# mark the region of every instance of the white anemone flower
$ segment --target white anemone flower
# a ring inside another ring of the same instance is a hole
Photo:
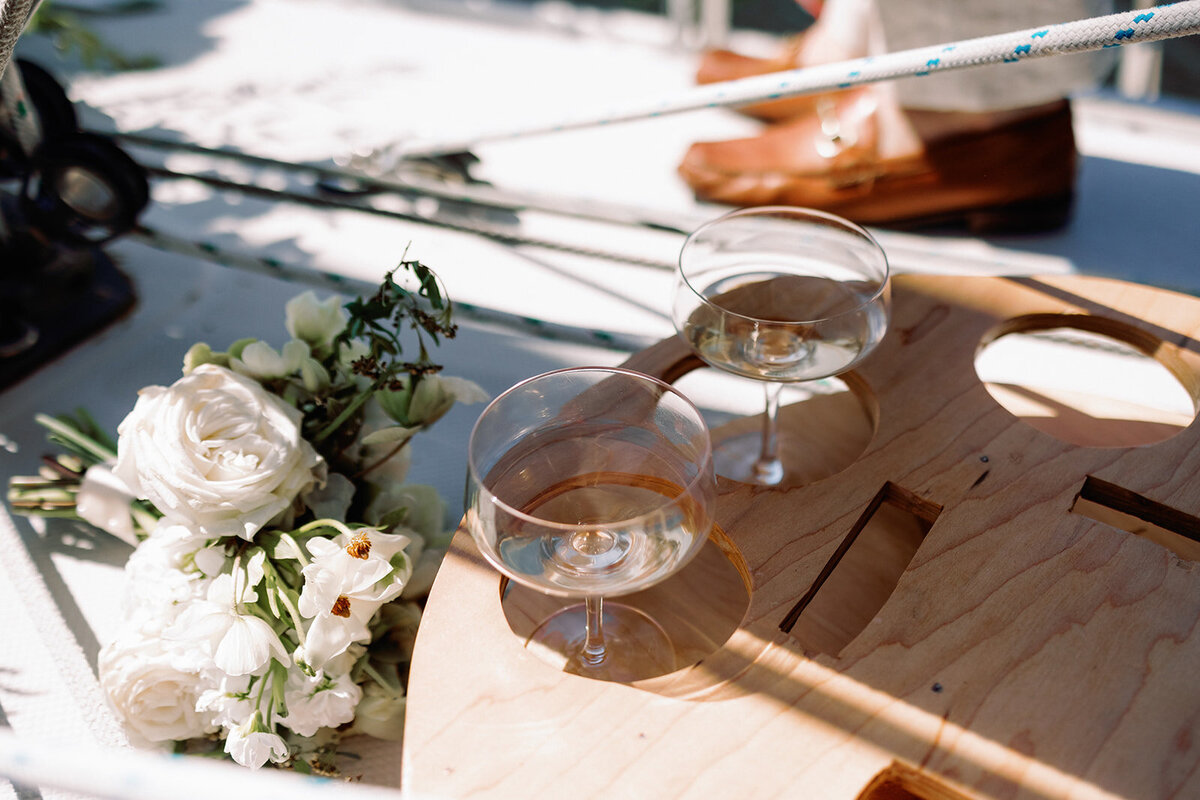
[[[404,548],[411,542],[408,536],[382,533],[372,527],[345,531],[332,539],[317,536],[306,543],[313,560],[303,569],[305,584],[299,600],[299,612],[306,617],[314,617],[321,613],[330,613],[339,596],[370,601],[386,602],[398,595],[411,573],[412,566]]]
[[[306,543],[313,560],[303,568],[304,583],[297,608],[303,617],[313,620],[305,635],[305,655],[310,666],[319,669],[330,659],[342,653],[353,642],[370,641],[369,622],[380,606],[398,596],[412,573],[412,563],[403,548],[411,542],[408,537],[396,534],[386,534],[372,528],[360,528],[356,530],[347,530],[332,539],[317,537]]]
[[[250,718],[240,725],[230,728],[225,743],[225,751],[240,765],[254,769],[262,768],[269,760],[278,763],[286,760],[290,754],[288,748],[282,737],[268,730],[263,724],[260,713],[256,711]]]
[[[376,612],[383,605],[383,601],[372,601],[341,596],[329,613],[319,613],[311,622],[305,634],[304,656],[307,664],[316,669],[322,669],[356,643],[369,643],[372,637],[369,625]]]

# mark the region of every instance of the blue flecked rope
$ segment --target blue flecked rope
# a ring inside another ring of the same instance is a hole
[[[466,150],[478,143],[661,116],[684,111],[726,106],[735,106],[863,84],[989,64],[1017,62],[1047,56],[1092,51],[1134,43],[1164,40],[1200,32],[1200,0],[1187,1],[1127,12],[841,62],[699,86],[670,98],[652,99],[602,113],[477,133],[457,140],[398,143],[386,154],[393,158],[436,155]]]

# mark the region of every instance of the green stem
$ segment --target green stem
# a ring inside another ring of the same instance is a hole
[[[136,502],[131,505],[131,514],[138,527],[148,535],[156,528],[160,518],[150,511],[143,508]]]
[[[260,711],[262,699],[265,692],[268,679],[271,673],[269,668],[266,673],[256,679],[252,678],[252,680],[258,680],[258,690],[257,695],[255,698],[254,707],[256,711]]]
[[[401,440],[393,449],[376,461],[360,470],[356,475],[352,476],[354,480],[360,479],[370,472],[381,466],[394,457],[413,439],[413,434]]]
[[[403,691],[401,687],[394,685],[385,678],[367,661],[363,663],[363,668],[366,674],[372,678],[376,683],[397,697],[403,696]]]
[[[344,523],[331,518],[322,518],[324,519],[313,520],[292,533],[303,534],[311,530],[321,528],[331,528],[341,533],[349,535],[353,535],[353,530]]]
[[[323,429],[315,435],[313,441],[318,444],[330,436],[356,412],[366,401],[373,393],[374,387],[369,391],[361,393],[355,397],[347,407],[331,422]]]
[[[277,596],[288,612],[292,619],[293,625],[300,645],[304,646],[306,638],[302,622],[302,618],[297,608],[284,590],[276,588]]]
[[[34,420],[68,443],[87,453],[101,462],[112,461],[117,458],[117,453],[79,431],[73,427],[45,414],[37,414]]]
[[[310,563],[304,551],[300,546],[291,533],[280,533],[280,540],[285,541],[290,545],[294,552],[296,559],[301,562],[302,567],[306,566]]]
[[[54,509],[42,507],[15,507],[17,513],[27,516],[34,516],[46,518],[57,518],[70,519],[79,521],[81,519],[73,509]]]

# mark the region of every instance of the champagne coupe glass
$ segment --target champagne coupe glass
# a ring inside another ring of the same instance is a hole
[[[528,642],[567,659],[563,670],[593,678],[625,682],[664,674],[676,668],[671,642],[659,625],[641,611],[605,599],[646,588],[677,572],[701,549],[711,530],[715,488],[710,437],[702,415],[690,401],[670,385],[643,374],[619,368],[581,367],[554,371],[525,380],[498,396],[481,414],[470,436],[466,496],[466,524],[484,557],[508,578],[547,594],[584,599],[559,611],[539,625]]]
[[[767,206],[737,210],[704,224],[689,236],[681,249],[671,312],[677,330],[704,362],[721,370],[765,382],[766,408],[761,433],[717,442],[715,457],[717,473],[747,483],[774,485],[786,482],[785,461],[780,458],[778,417],[780,392],[784,384],[832,377],[853,368],[879,343],[887,330],[890,305],[889,266],[883,250],[868,232],[856,224],[823,212],[793,207]]]

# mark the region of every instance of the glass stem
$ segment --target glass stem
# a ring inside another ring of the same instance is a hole
[[[596,596],[585,597],[586,621],[586,636],[580,657],[584,665],[588,667],[597,667],[605,661],[607,653],[602,627],[603,601],[602,597]]]
[[[754,475],[757,482],[770,485],[779,483],[783,477],[783,466],[778,454],[778,420],[780,401],[783,383],[767,380],[764,384],[766,403],[762,431],[760,455],[754,466]]]

